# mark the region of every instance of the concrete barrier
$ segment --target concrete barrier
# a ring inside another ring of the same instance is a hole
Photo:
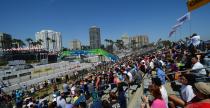
[[[73,65],[67,64],[63,65],[63,63],[60,68],[54,69],[48,72],[44,73],[39,73],[39,77],[36,76],[36,78],[32,77],[34,78],[30,79],[30,76],[26,76],[19,78],[11,79],[10,81],[15,84],[12,85],[8,87],[3,88],[3,90],[7,93],[11,93],[13,89],[14,90],[21,88],[24,85],[29,86],[33,84],[36,84],[43,81],[50,79],[55,78],[59,76],[69,74],[73,75],[73,71],[81,70],[87,68],[91,68],[92,65],[90,64],[80,64],[80,67],[75,67],[79,64]],[[69,67],[73,68],[74,66],[74,69],[69,70]],[[24,70],[25,73],[25,71],[27,72],[28,70]],[[43,67],[38,67],[41,68]]]

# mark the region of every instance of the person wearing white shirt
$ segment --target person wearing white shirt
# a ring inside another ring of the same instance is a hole
[[[61,96],[58,96],[56,100],[57,104],[57,108],[66,108],[66,104],[65,95],[63,91],[61,91]]]
[[[193,57],[191,60],[191,61],[193,65],[192,69],[196,71],[193,71],[193,73],[197,76],[205,76],[206,74],[206,73],[205,69],[201,69],[199,68],[204,68],[204,66],[199,62],[197,57]],[[199,70],[196,70],[197,69]]]
[[[131,73],[132,72],[127,72],[127,74],[129,77],[129,81],[132,82],[133,81],[133,77]]]
[[[194,84],[195,82],[195,76],[192,74],[183,74],[185,75],[180,75],[179,80],[180,83],[182,83],[181,92],[181,96],[183,100],[187,103],[191,101],[195,96],[195,95],[192,88],[191,84]]]

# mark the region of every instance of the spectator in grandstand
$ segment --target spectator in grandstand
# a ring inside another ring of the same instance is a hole
[[[102,108],[112,108],[112,107],[108,101],[107,100],[103,100],[102,103]]]
[[[154,96],[154,101],[153,99],[152,103],[150,107],[148,97],[144,96],[143,97],[142,101],[144,102],[141,104],[141,108],[145,108],[146,105],[146,108],[167,108],[166,102],[165,101],[162,97],[160,90],[160,88],[158,86],[150,85],[150,91],[153,96]]]
[[[126,98],[125,95],[125,91],[123,89],[123,85],[121,82],[118,86],[118,101],[120,105],[120,108],[127,108]]]
[[[69,96],[67,96],[66,99],[66,108],[72,108],[73,106],[73,104],[71,104],[71,99],[73,99]]]
[[[195,97],[195,93],[194,95],[192,87],[191,85],[195,83],[195,76],[192,74],[182,74],[184,75],[180,75],[179,78],[179,82],[182,83],[181,92],[181,96],[183,100],[187,103],[188,103]]]
[[[82,90],[77,90],[76,92],[76,96],[79,98],[75,99],[74,105],[77,106],[78,106],[80,102],[86,102],[86,99],[84,94]]]
[[[210,108],[210,85],[206,83],[202,82],[197,82],[199,83],[195,83],[193,87],[193,90],[196,96],[193,102],[187,105],[186,108]]]
[[[102,103],[99,96],[97,91],[95,90],[94,90],[91,95],[92,97],[92,102],[93,102],[90,107],[91,108],[101,108],[102,107]]]
[[[59,92],[61,93],[60,96],[59,95],[56,99],[57,105],[58,108],[66,108],[66,104],[65,95],[64,91]]]
[[[16,107],[18,108],[21,108],[22,106],[23,98],[23,94],[21,90],[16,90],[16,101],[15,99],[16,103]]]
[[[206,72],[205,69],[200,69],[205,67],[199,62],[197,57],[193,57],[191,60],[193,65],[192,69],[196,71],[194,71],[193,72],[196,76],[203,77],[201,76],[206,76]],[[198,70],[196,70],[196,69],[197,69]]]
[[[67,95],[69,94],[69,86],[66,81],[64,81],[63,88],[64,94]]]
[[[163,86],[166,82],[165,76],[166,78],[165,71],[164,73],[162,65],[157,59],[157,62],[156,60],[154,64],[156,68],[156,73],[158,77],[161,81],[161,83]]]
[[[113,82],[117,85],[121,82],[117,75],[117,74],[112,75],[114,76],[114,81]]]
[[[152,79],[152,84],[154,87],[158,87],[160,91],[162,99],[165,101],[166,105],[167,108],[168,108],[168,94],[165,87],[164,86],[161,82],[160,78],[157,77]]]

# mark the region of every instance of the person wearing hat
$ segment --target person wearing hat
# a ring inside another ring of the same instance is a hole
[[[194,92],[196,96],[194,100],[194,102],[191,102],[193,103],[187,105],[186,108],[210,108],[210,85],[206,83],[202,82],[197,82],[199,83],[195,83],[193,89]]]

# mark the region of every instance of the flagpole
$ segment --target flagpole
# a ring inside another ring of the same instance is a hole
[[[190,37],[192,33],[191,32],[191,22],[192,16],[189,20],[189,27]]]
[[[182,28],[181,26],[180,29],[180,36],[179,36],[181,40],[182,36],[182,30],[181,32]]]

